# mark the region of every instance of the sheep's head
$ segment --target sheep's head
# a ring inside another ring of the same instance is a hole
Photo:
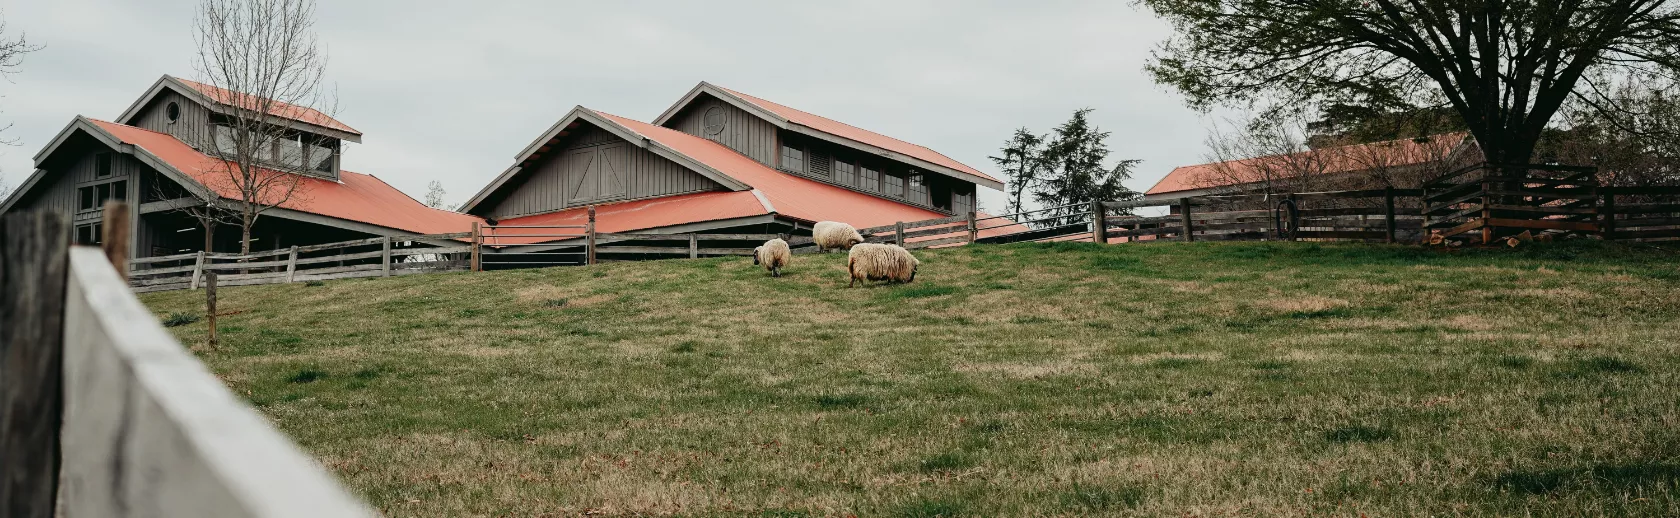
[[[760,246],[753,249],[753,265],[760,265],[760,254],[763,248],[764,247]]]
[[[906,282],[913,282],[916,276],[918,268],[919,268],[919,264],[913,263],[909,277]]]

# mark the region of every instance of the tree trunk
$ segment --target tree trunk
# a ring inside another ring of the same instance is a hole
[[[248,210],[242,215],[241,230],[241,246],[240,255],[249,255],[251,251],[251,243],[252,227],[254,222],[254,218],[250,214]]]
[[[213,252],[214,233],[216,225],[215,221],[203,220],[201,222],[205,231],[203,247],[202,250],[205,252]]]

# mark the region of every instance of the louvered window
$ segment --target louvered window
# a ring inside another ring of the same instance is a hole
[[[817,149],[812,149],[809,155],[808,172],[811,176],[822,178],[828,178],[832,175],[833,157],[825,152]]]
[[[877,169],[872,169],[866,166],[860,166],[861,172],[860,180],[858,184],[858,188],[867,192],[880,192],[880,173]]]
[[[835,183],[846,186],[851,187],[856,185],[856,170],[854,165],[843,161],[836,161],[834,169],[834,179]]]

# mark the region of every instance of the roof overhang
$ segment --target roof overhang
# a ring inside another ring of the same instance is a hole
[[[734,191],[751,190],[752,186],[741,182],[706,164],[645,136],[599,113],[582,106],[576,106],[540,136],[515,155],[515,163],[477,193],[462,206],[460,212],[469,213],[524,170],[525,166],[556,146],[567,131],[583,123],[594,125],[626,141],[685,167]]]
[[[1002,191],[1005,187],[1003,183],[994,179],[979,176],[949,167],[937,164],[799,124],[749,100],[741,97],[728,90],[706,82],[701,82],[653,121],[654,125],[663,126],[703,94],[710,95],[769,122],[778,128],[879,156],[911,165],[915,167]]]
[[[166,90],[170,90],[185,96],[212,111],[224,115],[232,115],[232,109],[209,98],[196,89],[183,83],[173,76],[164,75],[139,98],[130,105],[114,122],[132,126],[132,119],[159,94]],[[361,143],[361,134],[314,124],[294,119],[276,116],[278,120],[285,121],[285,127],[331,137],[355,143]]]
[[[217,197],[213,192],[163,160],[141,147],[126,143],[107,132],[85,117],[77,116],[52,139],[49,144],[34,156],[36,170],[0,207],[0,213],[6,212],[47,174],[47,170],[41,168],[44,162],[50,157],[77,132],[86,134],[117,152],[130,155],[179,184],[195,196],[203,200],[211,200]]]

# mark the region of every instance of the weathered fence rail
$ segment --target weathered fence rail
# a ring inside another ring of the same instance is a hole
[[[325,470],[230,391],[158,323],[158,319],[139,302],[104,253],[95,248],[68,247],[69,227],[61,214],[20,213],[5,217],[0,277],[0,389],[6,403],[0,410],[0,468],[7,483],[0,486],[0,513],[7,517],[96,516],[364,517],[377,514],[341,487]]]

